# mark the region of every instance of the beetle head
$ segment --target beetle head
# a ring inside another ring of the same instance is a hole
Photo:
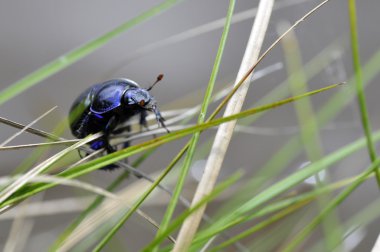
[[[155,103],[154,99],[149,93],[147,90],[140,88],[131,88],[126,91],[124,95],[124,100],[125,104],[130,105],[137,105],[143,108],[150,109]]]

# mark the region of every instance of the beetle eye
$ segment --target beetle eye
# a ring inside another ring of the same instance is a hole
[[[141,100],[139,103],[140,106],[144,106],[145,104],[145,100]]]

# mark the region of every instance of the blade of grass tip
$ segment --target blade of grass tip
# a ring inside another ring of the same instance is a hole
[[[46,116],[55,109],[58,107],[56,106],[55,106],[37,118],[27,125],[22,129],[18,132],[13,135],[0,144],[0,148],[4,146],[10,142],[18,136],[20,135],[33,125]]]
[[[371,133],[371,129],[368,112],[366,104],[366,99],[363,84],[362,72],[360,60],[359,49],[358,32],[357,25],[356,2],[355,0],[348,0],[348,6],[350,27],[352,58],[353,67],[355,75],[356,89],[358,100],[359,106],[362,125],[367,141],[368,154],[372,162],[377,158],[376,152]],[[376,169],[376,179],[380,190],[380,169]]]
[[[313,59],[303,65],[304,69],[303,69],[309,80],[328,67],[331,62],[331,54],[343,55],[344,49],[340,47],[341,45],[340,39],[338,39],[333,42],[316,55]],[[287,76],[289,77],[272,89],[269,93],[265,95],[257,101],[253,103],[251,107],[259,105],[268,103],[275,100],[283,99],[289,92],[289,87],[288,87],[291,76]],[[241,120],[241,124],[242,123],[246,125],[251,124],[259,118],[264,115],[264,113]],[[257,76],[258,71],[256,71],[254,76]]]
[[[314,95],[342,85],[342,83],[335,84],[300,95],[295,97],[291,97],[280,101],[254,108],[252,108],[236,114],[218,119],[182,130],[170,133],[160,137],[145,142],[137,145],[132,146],[98,158],[87,163],[78,166],[66,171],[61,172],[59,176],[70,178],[74,178],[83,175],[107,165],[111,164],[135,154],[161,145],[168,142],[178,139],[198,131],[202,131],[209,128],[214,127],[220,124],[230,121],[246,117],[250,115],[278,107],[283,105],[303,98],[307,96]],[[5,202],[0,202],[0,208],[23,199],[24,198],[54,186],[53,184],[44,185],[27,186],[18,194],[15,195]],[[186,149],[184,147],[176,157],[177,159],[181,158]],[[99,136],[94,135],[94,138]],[[92,137],[89,141],[93,140]]]
[[[334,209],[342,203],[347,197],[351,195],[352,192],[364,182],[367,176],[374,172],[380,164],[380,159],[376,159],[364,173],[360,177],[344,190],[332,201],[328,205],[325,209],[297,234],[293,238],[282,251],[287,252],[294,251],[301,242],[305,241],[308,236],[318,225],[325,216]]]
[[[316,11],[328,2],[331,0],[325,0],[319,4],[294,23],[289,29],[285,32],[269,46],[267,50],[261,55],[247,71],[240,80],[239,80],[231,91],[218,106],[215,110],[210,116],[210,120],[214,118],[222,109],[237,91],[246,81],[248,77],[252,75],[252,73],[257,66],[268,54],[288,33],[296,27],[302,22],[304,21]]]
[[[314,162],[323,157],[323,149],[319,131],[318,123],[316,120],[315,113],[310,100],[306,98],[294,104],[298,120],[298,124],[301,130],[301,139],[306,152],[307,157],[310,162]],[[292,95],[295,95],[306,92],[308,88],[307,79],[303,67],[301,53],[296,35],[292,30],[282,41],[288,75],[291,76],[289,81]],[[339,228],[333,228],[340,226],[336,212],[332,212],[323,222],[323,231],[326,238],[326,249],[330,251],[334,247],[338,240],[341,240],[343,236],[343,232],[338,232]],[[322,195],[317,201],[317,205],[321,210],[329,201],[329,195]],[[324,180],[319,178],[318,173],[315,176],[317,182],[315,186],[320,187],[329,180],[327,171]],[[280,34],[290,26],[287,22],[284,22],[279,24],[277,28]],[[332,233],[331,230],[337,231]]]
[[[208,159],[205,168],[204,172],[196,191],[191,205],[193,205],[202,199],[203,196],[211,192],[216,181],[229,142],[232,136],[232,134],[236,121],[229,122],[231,123],[221,125],[218,130]],[[257,14],[250,36],[248,43],[237,78],[238,81],[243,77],[252,64],[258,60],[259,55],[269,21],[273,6],[274,1],[270,0],[263,0],[259,2]],[[187,219],[186,219],[179,232],[173,252],[186,251],[190,245],[197,229],[206,206],[206,203],[195,213]],[[226,106],[225,116],[237,113],[241,110],[242,105],[248,89],[249,80],[246,80],[245,82],[231,99]]]
[[[222,58],[223,53],[227,39],[231,23],[231,20],[233,13],[235,5],[235,0],[230,0],[223,32],[220,39],[219,46],[210,78],[205,94],[197,122],[199,124],[203,123],[205,120],[207,109],[211,100],[212,93],[220,66]],[[181,193],[191,165],[194,155],[196,147],[198,143],[201,132],[196,132],[192,137],[181,171],[172,197],[161,223],[160,229],[157,233],[156,236],[160,235],[162,231],[166,229],[171,219],[178,202],[178,199]],[[158,246],[151,251],[156,251],[160,248]]]
[[[49,251],[56,251],[59,247],[67,238],[72,232],[89,214],[91,212],[96,208],[103,202],[104,198],[105,197],[99,196],[70,224],[67,228],[66,228],[56,240],[50,248]],[[111,192],[115,190],[125,179],[129,177],[129,173],[130,172],[126,171],[119,176],[108,186],[106,190]],[[137,167],[145,161],[155,150],[156,149],[152,149],[150,150],[149,150],[134,161],[132,165],[133,167]]]
[[[132,19],[124,23],[103,35],[64,55],[54,60],[8,87],[4,89],[0,92],[0,105],[37,83],[60,71],[93,52],[108,43],[109,41],[118,36],[127,30],[149,19],[176,4],[180,0],[167,0]]]

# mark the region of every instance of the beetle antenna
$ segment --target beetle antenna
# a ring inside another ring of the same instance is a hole
[[[145,90],[149,91],[160,81],[163,79],[164,75],[163,74],[159,74],[157,77],[156,81],[148,88]]]

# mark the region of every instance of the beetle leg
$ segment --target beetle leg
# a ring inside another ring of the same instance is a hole
[[[165,120],[162,116],[158,108],[156,107],[158,106],[153,106],[152,109],[155,114],[156,118],[157,123],[158,121],[159,126],[161,125],[162,127],[166,129],[167,133],[171,133],[170,132],[167,128],[164,122]]]
[[[140,132],[144,131],[143,130],[144,127],[146,130],[150,130],[149,129],[146,118],[147,116],[147,112],[146,110],[142,110],[140,113],[140,118],[139,122],[140,126]]]
[[[81,153],[79,149],[77,149],[78,153],[78,154],[82,160],[83,157],[84,158]]]
[[[112,116],[109,120],[104,130],[104,135],[108,137],[108,136],[116,127],[118,123],[118,118],[116,116]]]
[[[110,153],[117,151],[109,144],[109,136],[111,133],[116,127],[118,123],[118,119],[116,116],[112,116],[108,122],[105,128],[104,133],[103,140],[104,138],[105,144],[105,148],[109,154]]]
[[[112,153],[116,151],[117,150],[108,143],[107,144],[105,147],[106,150],[108,154]]]
[[[115,152],[116,150],[114,147],[109,144],[109,136],[113,131],[116,127],[118,123],[118,119],[116,116],[112,116],[108,122],[105,128],[103,133],[104,133],[103,137],[104,143],[104,147],[108,154]],[[118,168],[118,166],[114,164],[110,164],[100,169],[111,171],[117,168]]]
[[[90,117],[91,112],[90,112],[85,115],[85,116],[81,118],[79,123],[78,123],[79,125],[77,129],[75,129],[76,135],[78,138],[82,138],[86,136],[85,131],[85,125],[89,124],[88,123],[88,121]]]
[[[130,146],[130,141],[127,141],[123,143],[123,148],[126,148]],[[127,131],[129,133],[131,131],[131,127],[132,126],[128,125],[125,127],[125,131]]]

